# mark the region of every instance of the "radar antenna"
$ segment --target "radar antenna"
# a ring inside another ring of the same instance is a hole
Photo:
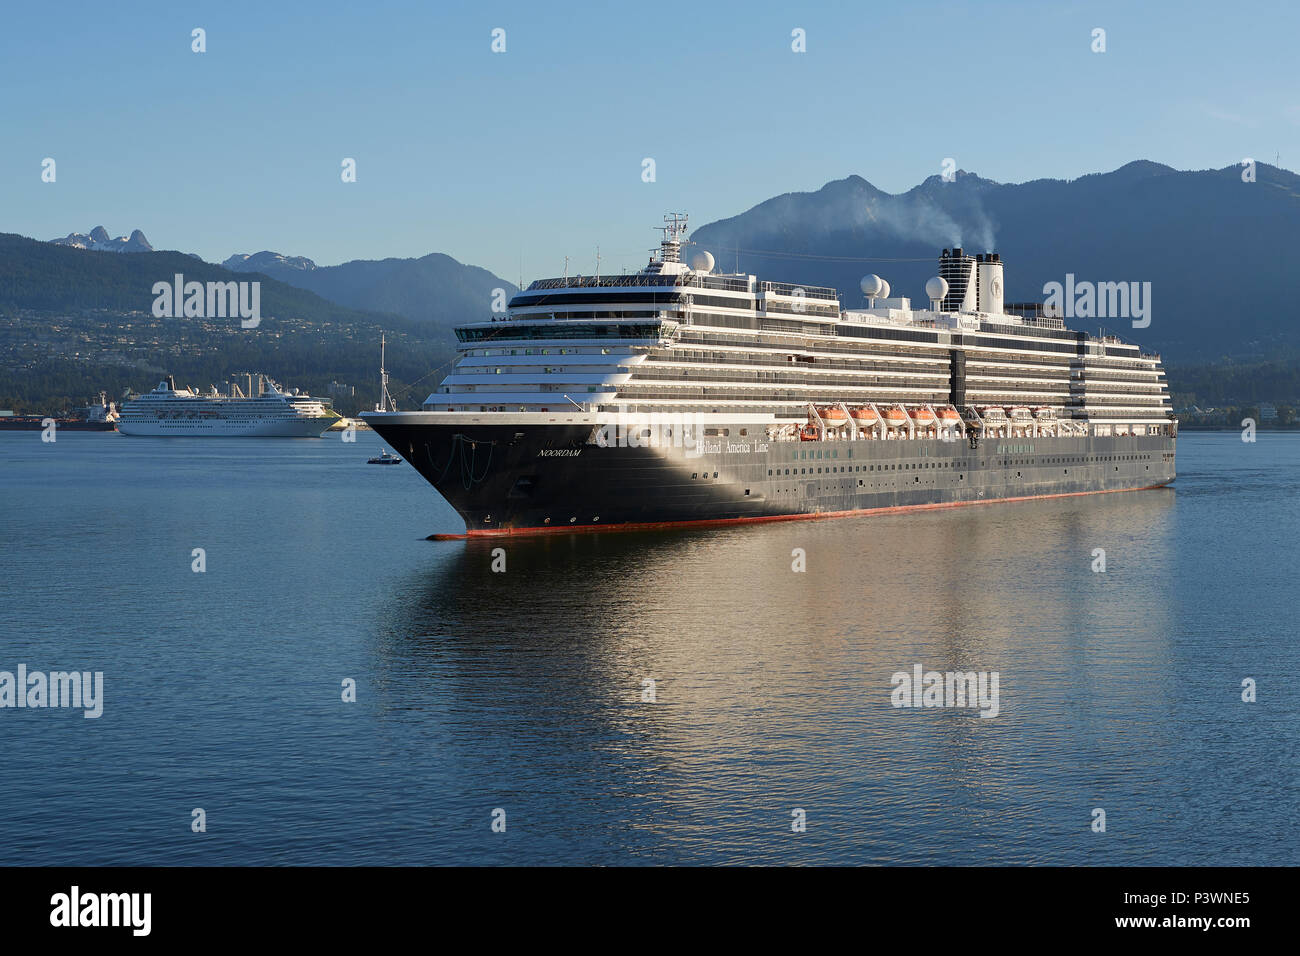
[[[376,412],[384,413],[397,411],[395,403],[392,398],[388,386],[389,378],[385,366],[386,338],[381,332],[381,362],[380,369],[381,391],[380,400],[375,408]]]
[[[681,262],[680,250],[686,236],[688,216],[684,213],[671,213],[664,216],[665,226],[655,227],[664,234],[660,248],[661,262]]]

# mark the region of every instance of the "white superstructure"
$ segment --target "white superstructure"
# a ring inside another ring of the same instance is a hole
[[[823,405],[860,409],[889,424],[884,409],[892,407],[907,419],[945,407],[983,430],[983,419],[1002,421],[1006,409],[1022,407],[1052,413],[1032,416],[1001,434],[1158,435],[1175,428],[1161,359],[1111,335],[1074,331],[1040,309],[1008,311],[1004,289],[1004,263],[997,253],[974,256],[946,248],[939,258],[939,275],[925,285],[930,308],[918,308],[874,274],[861,280],[867,308],[844,308],[835,289],[760,280],[753,275],[713,273],[713,256],[698,252],[689,266],[682,260],[686,217],[667,217],[659,255],[637,274],[537,280],[511,300],[507,315],[458,327],[461,354],[453,370],[423,404],[425,412],[486,413],[690,414],[747,424],[771,423],[774,437],[789,437]],[[884,434],[918,434],[909,425]]]
[[[294,392],[283,392],[268,379],[264,379],[261,394],[254,397],[224,396],[217,393],[203,394],[189,388],[177,388],[170,376],[152,391],[129,400],[122,407],[117,430],[123,434],[139,436],[214,437],[319,437],[337,418],[323,400]]]

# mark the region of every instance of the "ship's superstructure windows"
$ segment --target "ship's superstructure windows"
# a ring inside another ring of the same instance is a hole
[[[1033,303],[1003,304],[1003,263],[997,252],[969,255],[959,248],[942,250],[937,277],[925,285],[931,308],[915,308],[876,276],[862,282],[868,308],[843,308],[837,290],[714,272],[712,256],[683,256],[684,219],[670,216],[658,257],[639,273],[619,276],[569,276],[535,281],[511,300],[506,317],[459,327],[462,358],[424,407],[431,410],[454,408],[459,394],[477,391],[493,405],[530,411],[573,406],[590,413],[703,414],[733,419],[769,439],[798,440],[805,425],[824,436],[896,441],[937,436],[944,430],[1006,438],[1089,433],[1119,435],[1169,434],[1174,426],[1161,360],[1115,338],[1074,331]],[[564,355],[564,364],[539,364],[537,356]]]

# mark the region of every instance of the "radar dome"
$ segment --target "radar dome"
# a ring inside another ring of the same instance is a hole
[[[881,290],[887,287],[886,283],[878,276],[873,273],[862,278],[860,282],[860,288],[863,294],[870,298],[875,298],[882,294]]]
[[[925,286],[927,297],[933,300],[945,298],[948,292],[948,283],[943,277],[932,277],[927,282]]]
[[[699,272],[709,273],[713,270],[715,263],[714,255],[704,250],[699,250],[692,258],[690,264],[692,269]]]
[[[882,288],[877,297],[888,299],[890,296],[891,288],[889,283],[882,279],[881,282]]]

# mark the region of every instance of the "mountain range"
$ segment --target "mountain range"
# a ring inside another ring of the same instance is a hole
[[[1263,354],[1300,347],[1300,326],[1286,305],[1296,288],[1294,254],[1300,253],[1300,175],[1258,162],[1251,182],[1241,164],[1208,171],[1179,171],[1154,162],[1137,161],[1110,172],[1068,180],[1043,179],[1019,184],[1001,184],[960,170],[948,180],[936,175],[902,194],[888,194],[857,175],[828,183],[816,192],[783,194],[738,215],[697,228],[690,239],[716,256],[718,271],[752,272],[764,278],[837,288],[846,307],[860,305],[859,279],[872,272],[891,282],[892,294],[925,305],[924,282],[936,273],[938,250],[959,245],[968,253],[998,251],[1004,260],[1007,301],[1043,302],[1045,283],[1064,282],[1067,273],[1092,282],[1151,281],[1151,326],[1135,330],[1127,320],[1070,320],[1079,328],[1101,325],[1179,361],[1207,360],[1224,355]]]
[[[1113,171],[1067,180],[1043,179],[1017,184],[999,183],[959,169],[950,177],[932,176],[903,194],[885,193],[857,174],[830,182],[814,192],[789,193],[769,199],[736,216],[699,226],[690,237],[695,246],[714,253],[718,271],[751,272],[765,279],[836,288],[847,308],[860,304],[859,279],[874,272],[889,281],[894,294],[924,305],[924,281],[936,273],[939,249],[961,246],[968,253],[999,251],[1004,262],[1007,301],[1042,302],[1046,283],[1075,281],[1151,283],[1151,324],[1137,330],[1124,318],[1068,320],[1073,328],[1108,328],[1179,363],[1300,352],[1300,326],[1288,312],[1300,242],[1300,175],[1264,163],[1202,171],[1181,171],[1150,161],[1135,161]],[[348,309],[400,315],[448,336],[452,325],[490,315],[495,290],[511,295],[517,287],[490,272],[437,252],[417,258],[351,261],[323,268],[307,257],[264,251],[230,256],[217,271],[260,274]],[[101,260],[81,272],[70,259],[56,264],[64,292],[54,298],[89,303],[97,298],[96,283],[118,283],[121,270]],[[98,228],[40,245],[148,253],[152,248],[140,230],[116,241]]]
[[[269,275],[272,270],[310,271],[319,268],[312,260],[305,257],[291,257],[267,251],[254,254],[239,254],[233,255],[223,262],[222,266],[233,271],[250,272],[262,272]]]
[[[235,281],[243,277],[185,253],[157,251],[128,255],[90,251],[60,243],[41,242],[17,235],[0,233],[0,313],[12,310],[73,313],[95,310],[124,313],[151,312],[154,300],[153,285],[161,280],[170,283],[174,275],[180,272],[188,282]],[[320,322],[381,324],[401,319],[343,306],[274,279],[261,282],[261,315]]]
[[[340,305],[369,311],[395,313],[413,321],[447,329],[459,323],[490,318],[495,291],[504,290],[505,299],[517,292],[516,286],[479,267],[463,264],[445,254],[434,253],[418,258],[390,258],[382,260],[355,260],[334,266],[319,267],[309,258],[264,251],[259,253],[234,255],[225,260],[223,267],[236,272],[256,272],[311,292]]]
[[[152,252],[153,248],[141,230],[136,229],[127,237],[111,238],[103,225],[94,227],[89,234],[73,233],[64,238],[48,241],[53,244],[94,251],[129,253]]]
[[[431,326],[449,335],[452,325],[490,315],[497,290],[503,290],[506,299],[517,291],[516,286],[479,267],[463,264],[445,254],[435,253],[418,258],[392,258],[381,260],[354,260],[335,266],[320,267],[310,258],[266,251],[229,256],[220,267],[231,272],[261,274],[284,284],[313,293],[334,304],[367,312],[393,314]],[[73,233],[62,239],[51,240],[46,244],[96,252],[146,253],[155,251],[139,228],[128,237],[113,239],[101,225],[87,234]],[[101,262],[94,269],[106,276],[115,269]],[[197,268],[192,262],[184,264],[191,273]]]

